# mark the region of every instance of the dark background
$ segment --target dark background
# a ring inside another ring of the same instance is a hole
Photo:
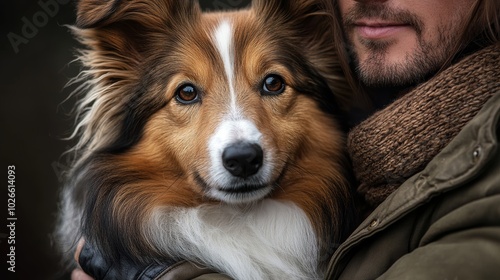
[[[74,24],[75,2],[68,0],[3,0],[0,4],[0,176],[0,190],[0,279],[69,279],[68,274],[62,271],[57,253],[51,243],[51,235],[55,225],[57,209],[58,191],[62,182],[61,172],[65,167],[65,162],[61,155],[73,143],[63,140],[72,131],[73,123],[70,113],[74,99],[63,103],[73,88],[64,88],[70,79],[76,75],[80,69],[79,63],[70,63],[74,58],[75,50],[78,46],[65,25]],[[11,164],[15,166],[15,203],[15,224],[15,273],[9,272],[7,262],[9,230],[7,224],[8,207],[7,202],[8,168]],[[203,8],[212,10],[246,6],[251,0],[199,0]],[[44,10],[43,3],[52,3],[51,11]],[[18,45],[12,43],[14,37]]]

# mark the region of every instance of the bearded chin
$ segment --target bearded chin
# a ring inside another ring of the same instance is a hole
[[[448,58],[446,51],[453,47],[455,42],[452,38],[445,38],[445,32],[440,32],[439,46],[426,42],[419,36],[418,44],[415,49],[407,54],[404,60],[397,62],[390,62],[388,50],[391,46],[391,42],[383,42],[366,40],[361,42],[366,49],[369,50],[369,56],[361,62],[355,52],[350,52],[352,65],[360,81],[367,87],[408,87],[423,82],[439,70]],[[354,50],[354,46],[349,49]]]
[[[437,67],[430,64],[428,60],[422,59],[416,59],[408,60],[404,63],[397,63],[387,64],[383,54],[381,55],[374,54],[361,64],[354,58],[356,72],[360,80],[365,86],[372,87],[404,87],[413,85],[422,82],[430,75],[435,72]]]

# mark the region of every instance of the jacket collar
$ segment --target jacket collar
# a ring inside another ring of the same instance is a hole
[[[500,90],[490,98],[480,111],[444,149],[428,164],[424,170],[416,174],[407,180],[369,215],[337,250],[331,260],[329,268],[333,268],[340,258],[354,244],[382,230],[395,222],[436,195],[462,186],[476,176],[485,165],[490,161],[498,147],[497,132],[499,128],[500,110]]]

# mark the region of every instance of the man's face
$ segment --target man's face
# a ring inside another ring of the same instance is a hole
[[[401,86],[410,85],[421,80],[427,75],[437,70],[445,61],[460,38],[462,25],[469,15],[469,12],[477,0],[368,0],[338,0],[345,33],[347,37],[351,54],[358,74],[362,82],[369,86]]]

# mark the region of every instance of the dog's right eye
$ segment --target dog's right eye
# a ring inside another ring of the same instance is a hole
[[[265,77],[263,83],[262,87],[261,92],[264,95],[277,95],[282,93],[285,89],[285,82],[284,82],[282,77],[278,75],[272,74]]]
[[[200,98],[197,90],[196,87],[190,84],[186,84],[181,86],[177,89],[175,97],[177,101],[181,103],[182,104],[190,104],[195,103],[200,101]]]

